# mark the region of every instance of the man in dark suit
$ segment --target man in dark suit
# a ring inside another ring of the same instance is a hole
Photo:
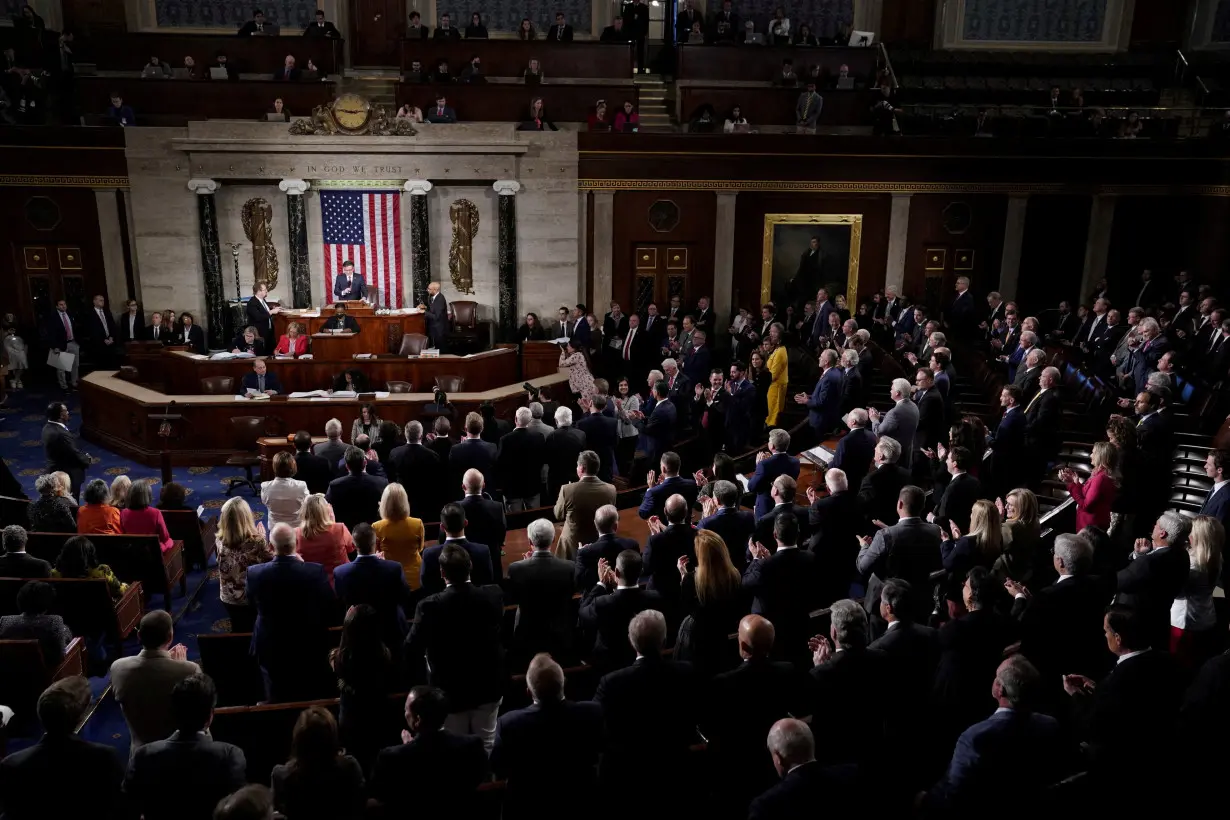
[[[142,338],[148,340],[158,342],[164,345],[168,345],[172,343],[173,339],[173,333],[172,329],[163,323],[163,316],[161,312],[155,312],[151,314],[151,324],[146,327]]]
[[[1115,603],[1132,608],[1148,630],[1145,636],[1151,646],[1168,647],[1170,605],[1186,585],[1189,563],[1187,551],[1184,547],[1191,529],[1190,519],[1174,511],[1167,511],[1160,516],[1154,525],[1149,539],[1138,540],[1128,565],[1117,573]]]
[[[106,298],[97,294],[93,299],[93,306],[86,319],[86,330],[90,345],[90,356],[97,366],[104,369],[114,367],[122,352],[118,331],[112,314],[106,306]]]
[[[43,324],[42,333],[43,340],[52,353],[66,352],[75,356],[70,370],[54,369],[60,390],[76,389],[78,385],[81,345],[90,336],[69,313],[65,300],[61,299],[56,302],[56,310],[50,313]]]
[[[721,480],[715,483],[711,497],[701,499],[705,516],[699,523],[698,528],[711,530],[716,533],[723,539],[735,568],[742,573],[746,565],[746,546],[755,529],[755,518],[752,512],[740,509],[739,505],[742,494],[739,487],[733,482]]]
[[[792,513],[783,513],[774,518],[773,538],[776,549],[772,554],[767,545],[759,541],[750,545],[751,559],[743,573],[742,586],[753,597],[752,612],[763,616],[773,624],[777,632],[776,654],[781,659],[801,664],[807,656],[806,640],[809,636],[810,612],[815,608],[818,598],[816,557],[809,552],[798,548],[800,533],[799,519]]]
[[[533,417],[528,407],[520,407],[515,414],[515,429],[501,438],[497,452],[496,467],[497,481],[508,509],[513,512],[540,506],[542,490],[542,471],[546,455],[546,440],[543,435],[527,428]]]
[[[372,523],[380,520],[379,505],[384,489],[388,483],[387,479],[369,475],[364,471],[367,461],[363,450],[353,446],[346,449],[345,462],[348,474],[332,481],[326,492],[326,498],[333,507],[335,519],[352,530],[360,523]]]
[[[810,538],[808,548],[817,558],[818,570],[823,588],[820,605],[826,606],[837,600],[848,596],[858,549],[857,533],[861,530],[857,493],[850,490],[847,476],[843,470],[831,467],[823,475],[829,495],[821,497],[809,486],[807,490],[807,498],[810,503],[809,516]]]
[[[859,486],[872,467],[877,439],[876,434],[871,431],[871,421],[865,409],[853,408],[844,418],[850,431],[840,439],[829,467],[844,470],[850,486]]]
[[[1039,380],[1039,391],[1028,403],[1025,414],[1026,421],[1025,438],[1026,448],[1031,457],[1029,484],[1032,485],[1043,477],[1050,465],[1057,460],[1062,437],[1061,425],[1063,412],[1062,401],[1058,387],[1060,379],[1059,370],[1054,367],[1047,367],[1042,370]]]
[[[842,393],[844,382],[844,374],[838,366],[838,354],[832,349],[822,352],[819,359],[822,373],[810,396],[802,392],[795,396],[796,403],[807,406],[808,418],[814,441],[822,443],[840,422]]]
[[[489,476],[494,477],[497,452],[497,444],[482,440],[485,424],[482,416],[475,412],[471,412],[466,415],[464,423],[466,436],[450,448],[449,457],[450,495],[445,497],[457,498],[458,489],[462,487],[463,477],[468,470],[477,470],[485,477]]]
[[[693,341],[692,347],[684,357],[683,366],[683,374],[692,385],[707,383],[709,378],[711,357],[710,351],[706,343],[707,339],[705,332],[698,329],[693,331],[692,337]]]
[[[618,360],[617,369],[629,379],[630,384],[640,385],[648,372],[650,360],[657,354],[657,343],[653,334],[643,327],[639,315],[632,314],[626,317],[627,327],[621,343],[621,348],[615,352]]]
[[[121,346],[128,342],[141,340],[145,338],[145,325],[144,316],[136,300],[130,299],[126,302],[126,311],[117,318],[117,338]]]
[[[238,33],[240,37],[253,36],[277,36],[277,27],[266,22],[263,12],[258,9],[253,12],[253,19],[248,21],[239,29]]]
[[[312,453],[325,459],[329,465],[334,477],[339,476],[338,463],[344,460],[348,446],[341,440],[342,432],[341,422],[337,419],[330,419],[325,426],[326,441],[313,445]]]
[[[450,15],[446,13],[441,15],[440,19],[440,23],[433,36],[437,40],[461,40],[461,31],[451,25]]]
[[[881,436],[875,447],[872,468],[863,480],[859,488],[859,506],[864,522],[860,522],[863,532],[872,532],[873,522],[878,521],[887,526],[897,522],[897,504],[900,492],[912,480],[909,471],[897,463],[901,453],[901,446],[896,440],[888,436]]]
[[[664,598],[664,611],[673,618],[678,610],[680,591],[680,577],[678,562],[680,557],[687,557],[689,566],[696,566],[695,540],[696,532],[689,520],[691,506],[682,495],[674,494],[666,500],[664,510],[665,521],[651,518],[649,525],[651,533],[643,554],[643,576],[648,578],[647,588],[656,592]]]
[[[325,493],[333,476],[333,465],[326,459],[311,452],[312,444],[312,435],[303,429],[296,433],[294,438],[296,471],[294,477],[308,484],[309,493]]]
[[[555,14],[555,25],[548,29],[545,39],[556,42],[573,42],[573,30],[572,26],[566,24],[565,17],[562,13]]]
[[[896,683],[893,697],[885,702],[885,732],[889,744],[905,743],[921,751],[926,735],[928,699],[939,656],[938,634],[934,628],[916,623],[913,616],[921,608],[913,601],[915,593],[909,582],[896,578],[889,578],[882,584],[878,606],[879,617],[887,626],[883,634],[867,647],[880,652],[886,657],[891,677]]]
[[[619,303],[612,301],[610,305],[610,311],[603,317],[603,335],[605,339],[617,339],[623,341],[629,329],[629,316],[622,313]]]
[[[542,500],[544,506],[553,505],[558,498],[560,487],[576,479],[577,458],[583,450],[594,448],[587,446],[588,434],[580,428],[580,423],[574,426],[571,409],[563,408],[557,412],[555,429],[546,434],[544,454],[539,457],[545,459],[548,477],[548,487],[547,494]],[[602,417],[601,421],[609,422],[617,428],[618,422],[614,419]],[[608,476],[602,480],[610,482],[610,468],[608,464],[607,470]],[[584,418],[588,419],[595,418],[591,407],[591,413]],[[594,396],[602,399],[605,409],[605,396]],[[591,426],[596,426],[594,422],[590,422]]]
[[[421,685],[412,688],[406,700],[404,714],[408,730],[402,732],[403,744],[383,749],[377,756],[369,783],[369,796],[382,810],[382,817],[403,817],[417,813],[458,812],[461,817],[473,813],[477,787],[489,778],[488,758],[481,739],[475,736],[456,733],[444,728],[448,713],[448,698],[438,687]]]
[[[969,340],[975,333],[977,320],[976,315],[977,309],[972,294],[969,289],[970,281],[967,277],[962,276],[957,278],[955,285],[956,295],[947,312],[946,319],[946,324],[956,338],[962,340]]]
[[[382,558],[376,552],[376,535],[369,524],[360,524],[352,533],[358,555],[353,562],[340,565],[334,569],[334,585],[337,596],[344,609],[365,604],[375,610],[386,646],[399,646],[405,638],[407,628],[404,606],[411,594],[405,575],[404,569],[400,563]]]
[[[503,817],[507,820],[564,820],[576,815],[577,807],[592,799],[597,792],[597,765],[603,749],[603,716],[601,706],[591,702],[573,702],[566,700],[564,674],[559,664],[543,653],[532,660],[526,674],[526,684],[534,703],[528,707],[506,713],[498,721],[495,746],[490,759],[493,775],[507,783],[503,803]]]
[[[239,747],[212,739],[208,733],[217,699],[214,683],[208,675],[197,673],[178,682],[171,691],[170,710],[177,730],[169,738],[146,744],[134,752],[124,783],[124,791],[135,810],[148,820],[170,820],[175,817],[190,820],[210,820],[219,801],[246,784],[246,757]]]
[[[261,394],[269,396],[278,395],[284,391],[276,374],[268,372],[266,360],[257,358],[253,363],[253,370],[244,376],[241,385],[246,394]]]
[[[423,429],[421,422],[414,420],[405,425],[406,444],[396,447],[388,454],[388,481],[401,483],[405,488],[411,504],[411,514],[423,520],[429,520],[439,508],[446,494],[442,489],[440,469],[441,461],[437,453],[422,443]]]
[[[426,311],[425,320],[427,334],[433,347],[442,349],[449,329],[448,308],[447,299],[440,293],[441,287],[439,282],[431,282],[427,289],[428,294],[427,303],[418,307]]]
[[[262,281],[254,284],[253,289],[253,295],[245,302],[245,314],[248,325],[256,328],[258,336],[263,339],[267,350],[271,351],[276,343],[273,326],[272,314],[280,312],[280,307],[271,308],[267,303],[268,291],[267,283]]]
[[[652,392],[655,402],[648,417],[639,422],[641,429],[637,448],[645,452],[645,463],[653,464],[672,447],[679,413],[674,403],[668,400],[669,388],[665,380],[660,380],[653,385]]]
[[[815,742],[812,731],[805,722],[794,718],[785,718],[776,722],[769,732],[767,745],[775,768],[781,778],[780,782],[753,800],[749,809],[748,820],[790,820],[805,816],[817,806],[823,804],[841,812],[849,810],[853,801],[840,796],[847,790],[816,758]]]
[[[1206,474],[1214,483],[1200,509],[1199,514],[1214,517],[1225,525],[1230,517],[1230,491],[1226,491],[1227,473],[1230,469],[1230,453],[1224,450],[1212,449],[1206,458],[1205,469]]]
[[[77,817],[116,818],[127,816],[121,786],[124,776],[124,768],[114,746],[86,741],[76,731],[93,702],[87,678],[73,676],[59,679],[43,691],[37,702],[37,717],[45,734],[36,744],[10,754],[0,762],[0,800],[8,820],[30,820]],[[71,772],[71,788],[65,778]]]
[[[723,370],[714,369],[707,373],[702,381],[696,383],[691,404],[690,416],[696,421],[703,448],[701,457],[711,461],[714,454],[722,451],[726,438],[725,432],[729,395],[723,388],[724,384]]]
[[[26,548],[28,538],[27,531],[20,525],[9,525],[4,528],[2,538],[3,552],[0,556],[0,577],[28,579],[52,578],[52,568],[50,563],[27,553]]]
[[[931,519],[942,528],[950,530],[950,524],[955,524],[963,535],[969,532],[970,517],[974,503],[984,496],[980,481],[968,472],[974,465],[974,456],[968,448],[957,446],[947,452],[945,460],[947,471],[951,477]]]
[[[640,552],[626,549],[618,555],[614,568],[604,559],[599,560],[598,568],[599,582],[585,594],[580,606],[579,623],[595,635],[593,650],[593,666],[607,672],[633,663],[635,657],[627,638],[629,624],[635,615],[650,608],[661,611],[662,597],[656,592],[637,587],[643,565]]]
[[[583,304],[577,304],[573,310],[565,327],[567,336],[575,349],[588,348],[590,340],[590,330],[587,319],[587,307]]]
[[[620,553],[626,550],[640,553],[640,544],[635,540],[617,535],[619,512],[614,505],[604,505],[597,510],[594,517],[594,522],[598,535],[596,540],[579,548],[574,560],[574,587],[578,590],[588,590],[599,582],[598,565],[603,560],[614,566]]]
[[[875,757],[881,753],[884,739],[882,722],[869,723],[855,710],[829,710],[830,704],[861,701],[883,704],[891,697],[886,684],[889,678],[889,660],[880,651],[868,649],[869,617],[861,604],[846,597],[831,604],[829,637],[817,636],[809,640],[813,666],[810,671],[816,707],[812,714],[826,714],[825,729],[850,740],[844,744],[834,744],[822,751],[820,758],[825,763],[847,765],[871,765]]]
[[[730,453],[738,453],[744,450],[750,437],[753,425],[752,412],[756,397],[756,389],[754,384],[746,378],[747,368],[745,363],[735,359],[730,365],[729,376],[724,385],[727,396],[725,403],[724,421],[726,450]]]
[[[934,449],[939,445],[947,442],[948,433],[943,396],[934,384],[934,375],[929,368],[919,368],[916,374],[916,387],[914,401],[919,410],[916,444],[920,449]]]
[[[612,482],[616,469],[616,450],[619,440],[618,421],[605,414],[609,401],[608,397],[597,393],[592,399],[588,411],[575,425],[576,431],[582,435],[573,439],[579,438],[583,445],[581,449],[590,449],[599,455],[599,468],[596,476],[601,480],[608,483]],[[572,480],[568,473],[564,471],[562,456],[558,461],[559,471],[553,466],[548,469],[553,485],[557,474],[564,479],[560,482]],[[552,437],[548,437],[548,451],[553,449]],[[575,476],[575,466],[576,462],[574,457],[571,475]],[[552,497],[558,497],[558,486],[556,486]]]
[[[885,580],[893,577],[905,580],[919,593],[914,596],[915,620],[924,620],[931,612],[930,596],[921,591],[931,589],[930,573],[940,568],[940,533],[938,527],[920,519],[924,503],[924,493],[918,486],[908,485],[900,491],[897,503],[898,523],[879,530],[874,537],[860,536],[861,549],[856,561],[857,571],[868,579],[864,601],[872,622],[873,633],[877,635],[884,633],[876,619],[879,613],[880,590]]]
[[[419,601],[415,619],[404,645],[406,661],[412,676],[443,689],[448,696],[450,712],[444,726],[457,733],[478,735],[489,751],[494,741],[496,718],[505,682],[503,655],[500,633],[503,616],[503,594],[497,585],[481,586],[471,582],[471,557],[469,551],[450,542],[443,547],[438,564],[446,588]]]
[[[464,507],[459,503],[445,504],[440,513],[440,529],[444,537],[442,542],[427,548],[423,551],[420,567],[420,582],[424,594],[432,594],[446,588],[441,576],[440,558],[445,547],[451,544],[463,548],[470,557],[471,563],[469,571],[470,577],[477,586],[493,584],[496,577],[492,563],[499,560],[492,555],[491,548],[480,542],[470,540],[466,537],[467,515]]]
[[[333,23],[326,21],[324,11],[318,9],[315,13],[315,22],[309,24],[303,32],[303,36],[308,37],[340,38],[340,33],[336,28]]]
[[[465,515],[465,531],[474,537],[475,542],[486,546],[491,555],[491,583],[499,583],[504,576],[504,563],[500,557],[504,551],[504,538],[509,532],[504,513],[504,505],[497,501],[492,501],[486,490],[483,474],[476,470],[467,470],[461,478],[461,487],[465,494],[457,504]],[[440,533],[440,543],[444,543],[446,534],[442,526]]]
[[[1004,411],[995,432],[988,436],[988,447],[992,453],[990,462],[993,493],[996,497],[1001,497],[1014,488],[1021,486],[1022,471],[1021,466],[1027,457],[1025,447],[1025,415],[1021,406],[1022,394],[1020,388],[1010,384],[1004,386],[1000,395],[1000,403]]]
[[[406,39],[421,40],[428,39],[431,35],[430,28],[421,24],[421,14],[417,11],[412,11],[409,16],[409,24],[406,28],[405,35]]]
[[[84,483],[86,469],[92,462],[91,457],[78,449],[74,435],[68,429],[69,411],[67,405],[61,402],[53,402],[48,405],[46,412],[46,422],[42,431],[42,443],[45,456],[46,469],[48,473],[60,471],[68,473],[71,484],[70,492],[73,498],[77,499],[81,485]]]
[[[840,369],[842,373],[842,393],[840,407],[840,411],[844,414],[857,407],[864,406],[867,398],[863,374],[860,368],[860,352],[853,348],[842,351],[840,358]]]
[[[604,738],[606,745],[601,765],[601,775],[604,782],[627,782],[630,778],[642,783],[655,794],[655,809],[669,816],[669,808],[678,807],[689,798],[686,791],[671,787],[686,759],[691,745],[697,741],[696,729],[697,683],[691,664],[665,659],[662,654],[667,638],[667,620],[660,611],[648,610],[637,614],[630,623],[628,638],[637,655],[633,665],[609,673],[600,680],[593,699],[602,707],[605,727]]]
[[[335,279],[333,290],[334,301],[355,300],[363,299],[366,295],[366,288],[363,275],[356,273],[354,263],[348,259],[343,263],[342,271]]]
[[[310,699],[316,695],[323,675],[327,675],[328,629],[336,620],[336,600],[324,569],[320,564],[304,562],[296,553],[295,531],[286,523],[274,525],[270,536],[276,555],[271,562],[250,567],[247,574],[246,589],[249,604],[257,609],[257,617],[252,639],[252,652],[256,657],[264,678],[267,699],[271,701]]]
[[[801,464],[798,459],[789,455],[790,443],[790,434],[781,428],[770,431],[768,438],[767,452],[758,453],[755,469],[747,484],[747,492],[756,493],[755,513],[757,518],[764,516],[773,505],[771,494],[774,481],[779,475],[786,475],[797,480]]]
[[[331,331],[335,330],[353,333],[359,333],[361,330],[358,322],[353,316],[349,316],[346,312],[346,305],[342,302],[337,302],[334,307],[334,313],[321,326],[321,331]]]
[[[508,569],[507,602],[518,606],[512,642],[519,658],[528,658],[540,652],[548,652],[554,657],[566,657],[571,650],[575,618],[572,600],[574,589],[574,567],[572,562],[555,557],[550,551],[556,532],[551,521],[541,518],[530,523],[526,531],[532,550],[522,559],[511,564]]]
[[[675,493],[683,496],[689,508],[694,504],[699,494],[699,489],[693,479],[680,477],[681,459],[676,453],[668,451],[662,454],[659,465],[661,472],[660,478],[652,470],[647,477],[648,486],[637,514],[645,520],[655,517],[662,518],[667,499]]]

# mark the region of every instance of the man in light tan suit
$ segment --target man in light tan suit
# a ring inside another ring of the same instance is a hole
[[[614,505],[616,498],[616,490],[613,484],[604,482],[596,476],[600,465],[599,456],[593,450],[584,450],[578,455],[577,468],[578,481],[561,486],[554,510],[555,517],[564,521],[563,530],[555,548],[555,556],[573,561],[579,548],[596,540],[598,534],[594,521],[596,510],[605,505]]]
[[[117,660],[111,665],[111,681],[115,698],[121,707],[129,728],[131,740],[130,755],[143,745],[168,738],[177,729],[170,707],[171,692],[178,682],[201,671],[197,664],[186,660],[186,648],[181,644],[172,646],[173,626],[171,616],[164,609],[146,613],[137,628],[142,650],[138,655]]]

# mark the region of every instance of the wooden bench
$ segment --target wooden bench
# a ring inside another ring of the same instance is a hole
[[[0,677],[0,702],[14,709],[20,730],[31,729],[37,725],[36,706],[39,696],[50,684],[67,677],[85,675],[85,641],[76,636],[67,646],[63,658],[49,664],[44,656],[37,640],[0,640],[0,667],[4,672]]]
[[[171,549],[163,553],[156,535],[91,535],[87,536],[94,546],[99,563],[109,565],[118,579],[127,583],[139,582],[147,594],[162,594],[164,607],[169,613],[172,609],[172,587],[178,583],[181,595],[185,595],[187,590],[182,541],[175,541]],[[30,532],[27,547],[27,552],[54,564],[66,539],[73,536],[61,533],[44,533]]]
[[[62,617],[74,635],[86,638],[91,642],[102,637],[117,658],[123,654],[123,643],[135,629],[143,614],[143,591],[140,582],[133,582],[119,599],[113,599],[105,579],[65,579],[61,578],[39,579],[0,578],[0,615],[17,614],[16,598],[19,589],[31,580],[39,580],[50,584],[55,590],[55,600],[50,611]]]
[[[107,34],[85,39],[79,38],[73,46],[77,63],[94,63],[97,69],[108,71],[140,71],[151,56],[157,56],[173,68],[183,67],[184,56],[192,56],[197,67],[206,74],[219,52],[226,53],[229,67],[242,73],[260,73],[270,76],[283,66],[286,55],[295,55],[297,68],[305,69],[309,59],[324,73],[338,73],[342,64],[343,44],[342,39],[308,38],[300,36],[276,37],[237,37],[233,34],[193,34],[158,32],[143,33]],[[281,31],[291,35],[301,35],[301,29],[285,25]]]
[[[439,60],[447,60],[451,74],[457,77],[475,55],[480,57],[483,70],[488,77],[521,77],[531,59],[537,59],[546,78],[598,78],[627,79],[631,77],[632,54],[630,45],[606,44],[588,42],[558,43],[545,40],[525,41],[504,39],[448,41],[406,39],[401,43],[401,68],[404,73],[409,72],[414,61],[419,61],[424,72],[434,71]]]
[[[212,677],[217,688],[219,704],[229,706],[258,703],[265,699],[264,683],[256,657],[251,652],[252,632],[233,633],[199,634],[197,638],[202,669]],[[340,641],[341,627],[334,627],[329,630],[329,649],[336,647]],[[322,696],[332,692],[322,681]],[[390,651],[400,651],[400,647],[390,647]],[[322,657],[322,666],[327,661]]]
[[[737,46],[685,45],[677,47],[677,80],[770,80],[780,73],[783,60],[791,58],[797,75],[801,77],[807,74],[811,65],[821,65],[834,78],[843,64],[848,66],[850,74],[861,84],[871,84],[874,78],[880,53],[880,48],[827,47],[819,48]]]
[[[680,83],[676,99],[676,112],[680,122],[687,122],[702,105],[709,104],[714,108],[716,125],[713,133],[721,134],[723,122],[733,107],[737,106],[753,128],[764,126],[793,126],[798,122],[795,113],[797,100],[806,87],[785,88],[762,84],[733,88],[721,81],[710,81],[703,83]],[[822,129],[832,127],[858,127],[871,125],[871,108],[878,93],[860,90],[822,91],[823,106],[816,126]]]
[[[622,83],[556,84],[548,83],[536,86],[500,83],[470,84],[398,83],[396,93],[397,105],[410,104],[419,107],[426,116],[440,94],[446,98],[448,106],[455,110],[458,122],[497,122],[520,123],[527,119],[531,100],[540,96],[543,100],[548,117],[555,123],[572,122],[585,122],[599,99],[606,100],[611,111],[628,99],[639,107],[639,91],[630,79]]]
[[[207,525],[201,522],[194,510],[163,510],[162,514],[170,536],[177,541],[182,541],[185,564],[189,567],[207,568],[209,559],[215,554],[216,543],[213,535],[214,525]]]
[[[178,117],[184,120],[229,119],[263,120],[277,98],[283,99],[286,110],[296,117],[309,117],[314,107],[332,100],[337,91],[333,82],[297,83],[268,80],[247,80],[239,82],[197,81],[172,79],[143,79],[139,77],[85,77],[74,80],[74,98],[77,109],[87,114],[105,114],[110,105],[110,94],[117,91],[125,104],[133,108],[137,125],[147,124],[147,116]]]

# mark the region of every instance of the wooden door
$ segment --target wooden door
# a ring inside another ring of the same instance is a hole
[[[53,311],[58,300],[64,299],[71,314],[75,316],[83,314],[90,308],[94,293],[105,293],[105,285],[100,289],[101,271],[88,269],[79,246],[60,244],[31,244],[16,247],[24,294],[17,307],[18,322],[25,327],[41,326],[42,321]]]
[[[647,306],[651,301],[658,305],[660,314],[667,314],[671,296],[679,296],[683,305],[689,305],[690,281],[694,254],[691,248],[684,244],[639,244],[634,247],[631,304],[636,311],[643,314]]]
[[[406,21],[405,0],[350,0],[349,33],[351,66],[392,67],[400,65],[400,42]]]

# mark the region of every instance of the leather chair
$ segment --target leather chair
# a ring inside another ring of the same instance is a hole
[[[245,473],[243,478],[233,477],[228,479],[227,497],[239,486],[248,486],[257,498],[260,494],[260,488],[252,468],[260,469],[261,463],[257,441],[264,433],[266,418],[254,416],[240,416],[230,418],[232,430],[234,452],[225,462],[226,466],[243,468]]]
[[[389,381],[386,386],[389,393],[413,393],[413,387],[412,383],[405,381]]]
[[[420,355],[423,351],[429,347],[429,340],[427,336],[422,334],[412,333],[403,336],[399,352],[400,355]]]
[[[451,331],[447,335],[447,344],[450,351],[463,354],[482,350],[485,346],[482,333],[480,333],[478,317],[478,303],[470,300],[461,300],[450,303],[450,308],[452,315]]]
[[[455,375],[441,375],[435,377],[435,383],[437,387],[447,394],[453,394],[463,391],[465,383],[464,377]]]
[[[139,375],[138,370],[135,366],[127,365],[122,365],[117,374],[117,378],[126,382],[135,383],[139,382]]]
[[[234,395],[234,378],[229,376],[214,376],[200,379],[201,392],[206,395]]]

